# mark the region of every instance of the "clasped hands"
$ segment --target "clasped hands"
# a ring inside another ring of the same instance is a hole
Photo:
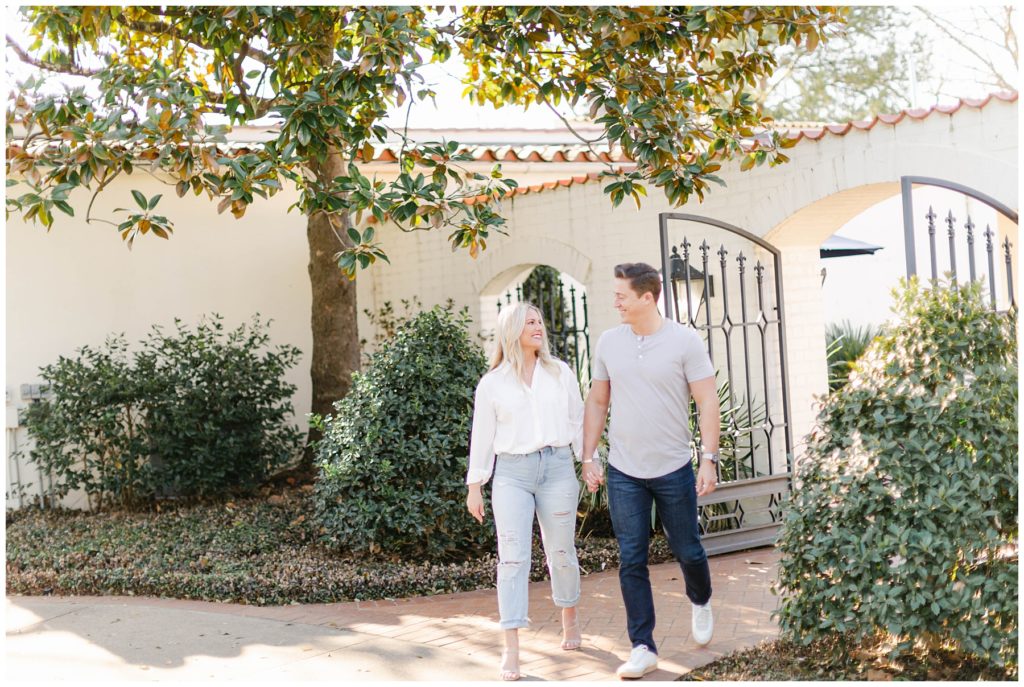
[[[595,493],[604,481],[604,474],[600,463],[596,459],[590,462],[584,462],[582,466],[582,478],[590,493]]]

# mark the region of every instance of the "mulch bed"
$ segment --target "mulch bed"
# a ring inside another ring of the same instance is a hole
[[[940,681],[1017,680],[1017,673],[989,665],[973,657],[946,649],[928,651],[918,646],[893,657],[891,644],[884,637],[859,644],[846,637],[836,636],[804,646],[787,640],[765,641],[753,648],[736,652],[680,677],[678,681],[739,681],[840,680],[863,681],[916,680]]]

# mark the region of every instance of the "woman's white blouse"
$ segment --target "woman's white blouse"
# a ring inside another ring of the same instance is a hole
[[[495,456],[502,453],[523,454],[534,452],[546,446],[565,446],[571,444],[578,460],[582,451],[582,431],[584,407],[576,376],[564,362],[557,360],[558,374],[549,371],[539,361],[534,371],[532,387],[527,387],[515,374],[510,364],[505,362],[482,377],[476,390],[466,484],[486,483],[492,475]]]

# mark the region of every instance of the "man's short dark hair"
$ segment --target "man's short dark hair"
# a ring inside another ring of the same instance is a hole
[[[614,266],[614,272],[615,278],[628,280],[631,289],[641,297],[644,293],[651,293],[656,302],[660,296],[662,287],[661,275],[657,269],[645,263],[625,263]]]

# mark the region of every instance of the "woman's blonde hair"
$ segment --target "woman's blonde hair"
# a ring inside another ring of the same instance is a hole
[[[505,361],[509,363],[517,377],[525,382],[525,357],[519,340],[525,326],[528,314],[532,309],[544,322],[539,308],[528,302],[521,302],[513,306],[506,306],[499,314],[496,332],[497,347],[491,360],[490,369],[495,369]],[[538,353],[538,361],[553,374],[557,374],[558,370],[557,361],[551,356],[546,326],[542,328],[542,343]]]

